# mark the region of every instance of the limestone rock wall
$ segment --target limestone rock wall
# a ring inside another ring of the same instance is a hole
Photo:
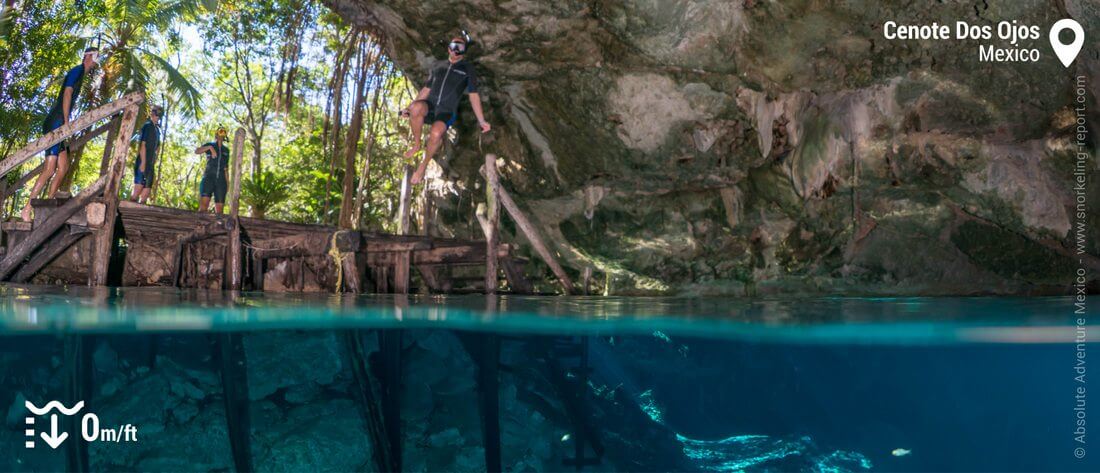
[[[410,0],[325,0],[339,15],[384,33],[388,50],[408,75],[419,78],[433,58],[443,56],[447,39],[463,29],[470,33],[494,137],[478,142],[472,113],[464,109],[458,136],[438,172],[443,186],[458,193],[437,198],[443,221],[451,231],[473,233],[473,207],[482,195],[477,169],[483,152],[498,152],[505,183],[534,217],[573,272],[591,265],[610,293],[674,292],[750,294],[835,291],[853,293],[1065,293],[1079,258],[1071,254],[1074,76],[1085,75],[1093,135],[1097,132],[1100,61],[1097,36],[1089,37],[1079,60],[1068,70],[1046,48],[1037,64],[979,63],[975,41],[884,41],[880,29],[886,19],[912,24],[1016,20],[1046,28],[1062,17],[1075,17],[1087,31],[1100,31],[1100,7],[1086,1],[941,2],[710,0],[689,2],[636,0],[551,1],[541,0],[423,2]],[[1083,259],[1095,287],[1100,265],[1098,239],[1091,237]],[[1092,178],[1089,226],[1100,229],[1100,183]]]

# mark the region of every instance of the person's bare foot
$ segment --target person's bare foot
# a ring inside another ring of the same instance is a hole
[[[21,219],[25,222],[29,223],[32,222],[31,215],[31,208],[28,204],[28,206],[24,207],[21,212]]]
[[[416,154],[420,152],[422,146],[416,145],[409,150],[404,154],[405,158],[413,158]]]
[[[422,167],[418,167],[411,177],[410,180],[410,185],[416,185],[420,184],[423,179],[426,170]]]

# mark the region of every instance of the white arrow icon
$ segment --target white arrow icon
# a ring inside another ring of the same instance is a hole
[[[1067,67],[1072,63],[1082,48],[1084,41],[1084,31],[1080,24],[1074,20],[1070,19],[1063,19],[1056,22],[1052,27],[1049,33],[1049,37],[1052,47],[1060,61]],[[1074,38],[1072,42],[1068,44],[1062,43],[1058,35],[1066,28],[1074,32]]]
[[[68,433],[64,432],[58,433],[58,421],[57,414],[51,414],[51,431],[48,435],[45,431],[40,434],[43,440],[53,449],[57,448],[68,438]]]

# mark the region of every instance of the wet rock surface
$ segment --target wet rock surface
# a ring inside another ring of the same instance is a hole
[[[495,136],[481,148],[501,155],[503,178],[575,273],[592,266],[612,294],[685,292],[701,294],[878,293],[952,294],[1064,292],[1072,277],[1071,233],[1074,75],[1100,71],[1099,56],[1085,53],[1067,70],[1047,51],[1036,64],[979,63],[977,41],[885,41],[880,28],[887,18],[902,24],[1017,21],[1046,28],[1062,17],[1076,18],[1087,32],[1100,28],[1100,11],[1090,1],[946,2],[919,9],[905,2],[725,1],[681,2],[604,1],[586,2],[460,0],[443,6],[408,0],[326,0],[342,17],[385,33],[389,53],[410,76],[419,78],[452,34],[469,31]],[[445,184],[465,195],[481,195],[477,169],[483,161],[471,113],[464,111],[458,137],[443,162]],[[478,234],[469,217],[476,202],[451,196],[437,203],[453,232]],[[1042,272],[990,257],[990,253],[1037,253]],[[1093,281],[1100,270],[1100,245],[1090,240],[1085,261]],[[1099,81],[1087,83],[1087,105],[1095,124]],[[975,239],[974,234],[1014,234],[1010,239]],[[1094,205],[1085,219],[1094,227],[1100,220]],[[1088,195],[1100,194],[1100,180],[1090,180]],[[1035,46],[1047,48],[1045,34]]]

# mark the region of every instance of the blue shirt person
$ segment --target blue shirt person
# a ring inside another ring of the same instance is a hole
[[[85,76],[92,71],[98,61],[99,49],[92,47],[85,49],[82,62],[68,71],[62,79],[59,91],[53,105],[43,123],[43,134],[46,134],[68,123],[72,112],[75,107]],[[31,207],[30,200],[38,196],[49,182],[48,198],[55,197],[58,189],[68,170],[68,150],[66,142],[63,140],[47,149],[44,165],[32,189],[27,204],[21,212],[21,218],[25,221],[31,221]]]

